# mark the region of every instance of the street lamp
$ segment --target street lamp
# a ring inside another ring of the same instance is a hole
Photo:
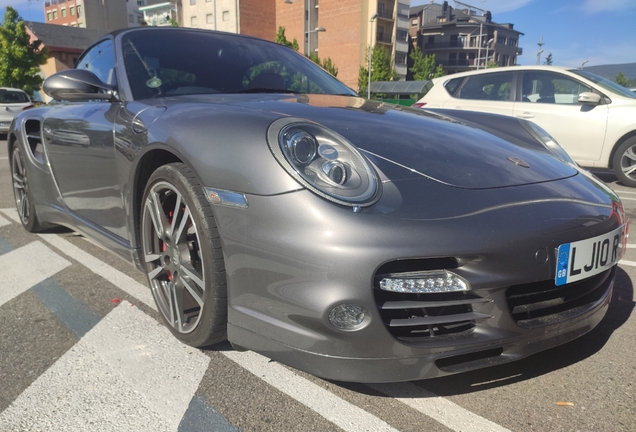
[[[490,38],[487,42],[486,47],[486,53],[485,64],[484,68],[487,68],[488,66],[488,53],[490,44],[494,41],[494,38]]]
[[[537,52],[537,60],[536,64],[539,65],[540,65],[540,58],[541,54],[545,51],[543,50],[542,49]]]
[[[371,72],[371,65],[372,49],[371,44],[372,46],[372,38],[373,24],[375,20],[379,15],[378,13],[375,13],[370,19],[369,39],[368,66],[368,78],[367,95],[367,99],[370,99],[370,92]]]

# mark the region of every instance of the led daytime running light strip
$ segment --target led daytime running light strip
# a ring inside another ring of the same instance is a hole
[[[388,275],[380,281],[380,289],[387,291],[405,293],[432,293],[455,292],[462,292],[470,290],[470,285],[466,280],[455,274],[444,270],[439,271],[412,273],[405,273]]]

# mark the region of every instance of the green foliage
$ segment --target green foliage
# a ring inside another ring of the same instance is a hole
[[[173,18],[169,18],[169,22],[172,27],[179,27],[179,26],[178,22],[174,19]]]
[[[413,61],[413,66],[409,69],[413,75],[413,79],[417,81],[422,81],[445,75],[441,64],[436,65],[436,58],[435,54],[431,54],[424,57],[422,51],[418,49],[416,49],[411,52],[410,57]]]
[[[40,75],[40,66],[47,63],[47,48],[40,49],[43,43],[39,40],[30,43],[30,37],[26,30],[25,23],[14,8],[7,5],[3,23],[0,27],[0,86],[19,88],[30,94],[40,89],[43,79]]]
[[[327,58],[322,61],[316,53],[310,53],[309,58],[315,63],[320,66],[328,72],[335,77],[337,76],[338,70],[333,63],[330,57]]]
[[[627,81],[628,81],[626,77],[620,70],[615,79],[615,81],[616,83],[622,86],[627,86]]]
[[[399,76],[395,70],[391,59],[391,55],[389,51],[385,46],[377,45],[373,48],[371,60],[371,82],[382,81],[395,81],[399,79]],[[368,80],[368,69],[361,65],[359,71],[358,83],[359,93],[361,94],[366,93]],[[368,56],[365,61],[368,65]]]
[[[488,61],[487,66],[488,69],[493,68],[497,68],[499,67],[498,63],[493,60],[489,60],[491,61]]]
[[[276,43],[289,47],[297,51],[299,50],[299,46],[297,40],[294,38],[293,42],[289,42],[286,38],[285,33],[285,27],[281,26],[279,26],[277,34],[275,40]]]
[[[549,53],[544,62],[544,65],[551,65],[553,64],[553,60],[552,53]]]

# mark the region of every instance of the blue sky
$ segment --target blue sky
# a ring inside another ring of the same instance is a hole
[[[463,0],[463,2],[482,9],[490,10],[494,21],[500,23],[513,23],[515,28],[525,34],[520,38],[520,45],[523,49],[523,55],[518,58],[518,63],[522,65],[536,64],[537,43],[542,35],[545,44],[541,60],[542,64],[547,54],[552,53],[555,65],[574,67],[580,67],[584,61],[588,61],[587,66],[606,64],[636,63],[636,0]],[[44,22],[43,0],[0,0],[0,13],[4,14],[4,9],[8,4],[17,9],[23,19]],[[431,0],[411,0],[412,6],[429,3]],[[449,0],[450,6],[455,6],[454,1]],[[444,0],[434,0],[439,4]]]
[[[537,44],[542,36],[544,44],[541,59],[542,65],[547,54],[552,53],[555,66],[580,67],[584,61],[588,61],[587,66],[609,64],[636,63],[636,0],[462,0],[462,2],[483,9],[491,11],[494,23],[513,23],[515,29],[525,34],[520,39],[519,45],[523,48],[523,55],[518,57],[517,63],[523,65],[536,65],[538,48]],[[411,0],[411,6],[427,4],[430,0]],[[448,0],[449,5],[455,6],[454,1]],[[436,0],[437,4],[444,0]]]

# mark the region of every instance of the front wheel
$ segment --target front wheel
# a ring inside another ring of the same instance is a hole
[[[141,232],[142,251],[149,283],[158,309],[171,332],[184,343],[197,347],[208,346],[226,339],[227,308],[226,279],[220,240],[211,207],[203,195],[203,190],[193,173],[182,163],[173,163],[158,168],[151,176],[146,187],[142,203]]]
[[[621,144],[614,155],[613,162],[613,169],[619,181],[626,186],[636,187],[636,137],[632,137]]]

